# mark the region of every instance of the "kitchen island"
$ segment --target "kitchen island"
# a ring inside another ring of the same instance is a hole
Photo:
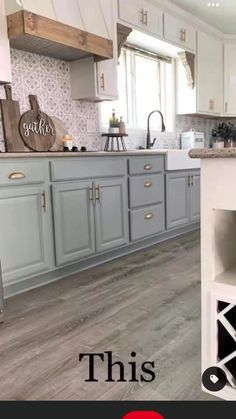
[[[200,212],[200,179],[199,160],[190,159],[187,152],[178,150],[136,150],[124,152],[75,152],[23,153],[19,154],[7,153],[0,153],[0,230],[1,236],[0,251],[3,273],[3,281],[5,297],[21,292],[70,275],[92,266],[100,264],[135,251],[199,228]]]
[[[190,157],[195,158],[201,158],[201,269],[202,291],[202,373],[209,367],[217,366],[224,370],[227,376],[228,383],[224,389],[214,394],[226,400],[236,400],[236,280],[236,196],[234,184],[236,175],[236,149],[228,149],[216,150],[212,149],[198,150],[190,150]]]

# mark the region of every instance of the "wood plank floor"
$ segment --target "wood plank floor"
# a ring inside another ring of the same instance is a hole
[[[192,233],[175,239],[60,281],[7,300],[4,324],[0,325],[0,400],[207,400],[214,399],[201,391],[200,382],[200,272],[199,233]],[[130,352],[136,351],[138,364],[144,361],[155,361],[157,378],[153,383],[105,383],[106,369],[101,362],[96,362],[96,373],[100,379],[100,383],[85,383],[88,373],[87,361],[79,362],[79,352],[100,352],[113,350],[114,360],[130,361]]]

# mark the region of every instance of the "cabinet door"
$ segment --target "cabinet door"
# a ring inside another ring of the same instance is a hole
[[[46,201],[45,191],[43,188],[19,187],[0,191],[0,232],[2,239],[0,242],[0,256],[2,264],[3,276],[4,282],[7,282],[39,273],[47,269],[50,265],[52,259],[51,232],[48,210],[45,205],[48,200]]]
[[[225,45],[224,48],[224,95],[225,93],[224,102],[225,102],[224,111],[225,114],[235,116],[236,114],[236,99],[235,101],[236,95],[236,45]]]
[[[119,178],[115,179],[109,179],[98,181],[96,182],[97,200],[95,212],[96,238],[96,250],[99,252],[105,251],[126,244],[128,241],[128,213],[127,190],[127,180],[123,178]]]
[[[97,84],[98,94],[101,98],[105,97],[109,97],[114,100],[119,98],[118,97],[118,65],[117,58],[114,58],[110,60],[101,61],[96,64],[97,68]]]
[[[223,49],[222,42],[212,36],[198,31],[197,40],[197,107],[198,112],[202,112],[212,114],[221,114],[222,110],[222,104],[223,100],[222,96],[223,86]]]
[[[198,222],[200,219],[200,175],[198,174],[193,174],[192,177],[191,187],[189,188],[190,192],[190,223],[193,222]]]
[[[178,19],[166,13],[164,15],[164,36],[166,40],[173,42],[181,47],[192,51],[196,51],[196,30],[185,22]]]
[[[178,227],[182,226],[189,223],[189,176],[185,173],[175,173],[171,174],[166,174],[166,200],[167,222],[167,229]]]
[[[10,51],[9,40],[8,41],[7,30],[7,26],[5,9],[4,0],[0,0],[0,64],[0,84],[4,82],[5,83],[11,83],[12,79],[11,72]]]
[[[53,186],[53,203],[55,236],[56,254],[56,262],[58,266],[69,262],[73,262],[90,255],[95,252],[94,225],[94,211],[92,203],[90,199],[90,184],[86,182],[67,183]]]
[[[156,6],[149,2],[145,0],[119,0],[119,18],[133,25],[143,29],[145,31],[150,32],[163,38],[163,12]]]

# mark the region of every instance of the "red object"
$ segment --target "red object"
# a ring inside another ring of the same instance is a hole
[[[164,419],[164,417],[158,413],[153,411],[134,411],[127,414],[122,418],[125,419]]]

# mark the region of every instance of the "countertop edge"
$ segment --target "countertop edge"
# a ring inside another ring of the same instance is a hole
[[[214,159],[225,158],[236,158],[236,148],[213,149],[210,148],[206,149],[193,149],[189,151],[189,154],[190,158],[197,159],[207,159],[207,158],[211,159],[216,158]]]
[[[92,152],[32,152],[10,153],[4,152],[0,153],[0,159],[23,158],[75,158],[81,157],[79,158],[88,157],[107,157],[105,156],[113,157],[138,156],[166,155],[169,150],[153,150],[149,151],[143,150],[131,150],[133,151],[113,152],[96,151]]]

